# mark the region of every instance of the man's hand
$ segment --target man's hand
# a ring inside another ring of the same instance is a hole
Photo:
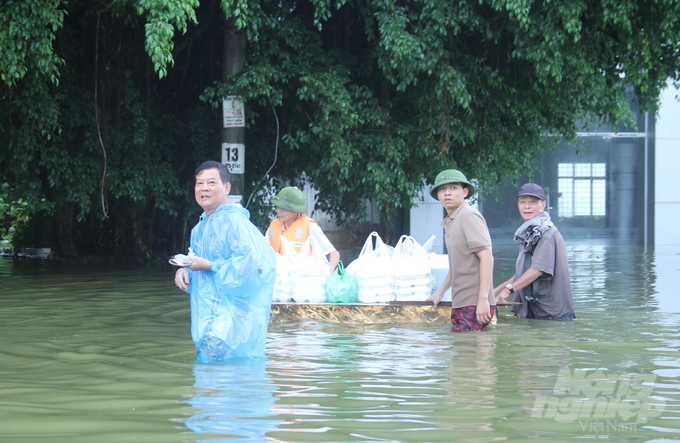
[[[495,298],[497,303],[505,303],[510,295],[510,293],[508,289],[507,288],[503,288],[502,290],[497,293]]]
[[[180,268],[176,271],[175,278],[175,283],[178,288],[185,290],[189,287],[190,283],[189,273],[185,269],[189,269],[193,271],[207,270],[211,270],[211,265],[210,261],[204,258],[193,255],[190,258],[192,262],[189,266],[184,267]]]
[[[477,322],[481,324],[485,324],[490,322],[492,318],[490,310],[490,306],[487,298],[479,301],[476,308],[476,312]]]
[[[443,291],[437,291],[436,293],[425,299],[425,301],[429,301],[433,302],[433,308],[435,311],[438,307],[439,302],[440,302],[443,297]]]
[[[179,268],[176,272],[175,277],[175,283],[177,287],[183,290],[189,289],[190,282],[189,275],[187,271],[183,268]]]

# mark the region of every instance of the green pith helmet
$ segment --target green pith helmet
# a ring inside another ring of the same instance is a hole
[[[435,182],[431,189],[430,193],[433,198],[437,200],[437,193],[438,189],[441,185],[453,183],[462,183],[466,185],[468,189],[468,194],[466,198],[470,198],[474,194],[476,190],[474,186],[468,181],[463,173],[457,170],[453,169],[441,171],[436,177]]]
[[[276,206],[285,210],[297,213],[307,213],[306,199],[302,191],[301,191],[296,187],[284,187],[278,194],[270,200]]]

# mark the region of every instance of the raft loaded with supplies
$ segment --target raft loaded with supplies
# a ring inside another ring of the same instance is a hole
[[[434,235],[422,247],[412,237],[402,236],[394,248],[386,245],[374,231],[368,237],[358,257],[342,270],[342,263],[336,272],[327,277],[324,298],[321,289],[314,291],[314,301],[301,299],[299,288],[307,283],[309,273],[302,268],[323,269],[325,257],[313,257],[309,254],[301,258],[289,253],[287,257],[280,257],[277,263],[283,266],[277,270],[277,287],[271,310],[270,322],[274,324],[283,324],[296,321],[313,321],[327,323],[355,324],[402,323],[414,322],[443,325],[450,324],[451,304],[451,291],[447,291],[437,310],[433,309],[433,303],[424,300],[439,288],[448,271],[448,260],[445,254],[429,253]],[[313,266],[315,260],[320,260],[322,266]],[[497,305],[513,305],[512,301]],[[356,290],[356,296],[351,292]]]

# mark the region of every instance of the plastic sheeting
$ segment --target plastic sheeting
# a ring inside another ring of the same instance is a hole
[[[197,361],[202,362],[224,361],[235,358],[264,356],[274,283],[276,275],[276,262],[275,253],[263,235],[249,220],[249,212],[238,204],[226,204],[221,206],[209,217],[203,215],[191,234],[191,247],[195,255],[205,258],[211,262],[212,271],[189,271],[190,285],[187,291],[191,296],[191,333],[198,352]]]

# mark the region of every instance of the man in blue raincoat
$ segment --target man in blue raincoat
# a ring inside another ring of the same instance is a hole
[[[249,219],[249,212],[239,204],[228,203],[228,195],[231,188],[229,171],[222,163],[210,161],[200,164],[195,173],[195,199],[204,211],[197,225],[192,229],[190,244],[193,255],[188,256],[192,263],[177,270],[174,284],[191,295],[191,327],[192,337],[198,352],[197,360],[201,362],[221,361],[241,357],[264,357],[266,336],[269,320],[276,269],[275,254],[266,239]]]

